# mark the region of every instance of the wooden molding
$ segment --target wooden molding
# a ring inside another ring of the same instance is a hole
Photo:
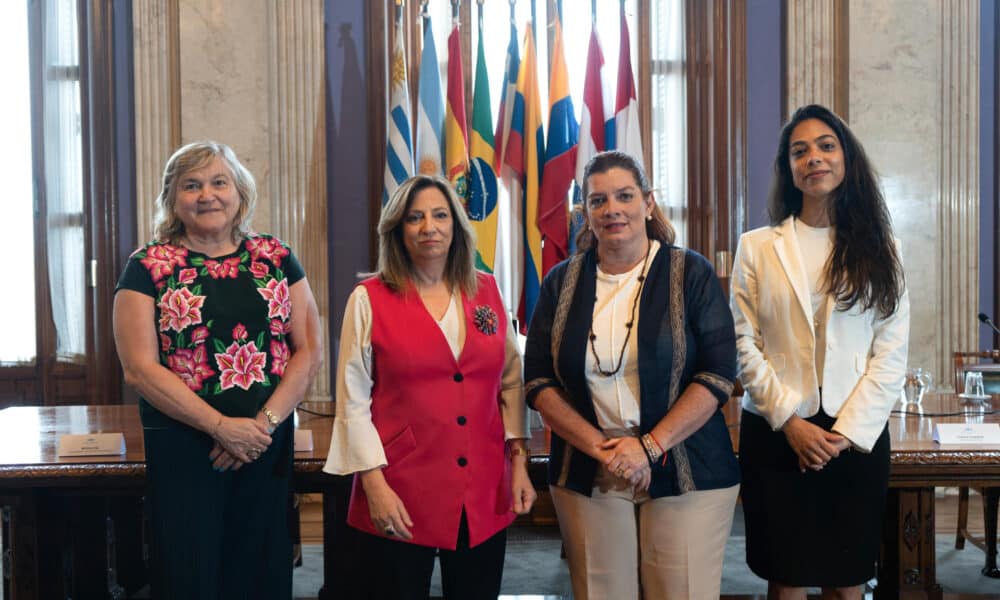
[[[746,129],[745,0],[686,0],[685,7],[687,82],[688,187],[688,246],[712,260],[717,251],[734,251],[740,230],[745,226],[746,198]]]

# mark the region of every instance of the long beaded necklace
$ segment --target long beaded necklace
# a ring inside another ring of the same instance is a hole
[[[597,372],[606,377],[614,376],[621,368],[623,364],[623,356],[629,340],[635,319],[636,308],[644,287],[646,268],[651,249],[652,242],[647,240],[647,249],[638,278],[639,286],[633,298],[629,321],[625,325],[627,330],[625,339],[620,350],[616,366],[613,358],[612,361],[613,370],[609,371],[604,370],[601,365],[601,361],[596,350],[595,344],[596,336],[593,330],[593,319],[590,325],[589,336],[589,340],[591,352],[595,361],[595,368]]]

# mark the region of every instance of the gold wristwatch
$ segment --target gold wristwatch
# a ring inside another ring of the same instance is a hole
[[[263,413],[268,424],[268,432],[273,433],[277,428],[280,424],[281,421],[275,413],[265,406],[261,410],[260,412]]]

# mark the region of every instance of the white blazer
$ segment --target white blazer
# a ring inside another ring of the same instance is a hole
[[[738,375],[746,391],[742,401],[743,409],[764,417],[776,431],[795,413],[802,417],[814,416],[821,408],[815,363],[815,337],[807,275],[791,217],[777,226],[760,228],[743,234],[738,245],[731,282],[731,307],[734,317],[738,355]],[[836,418],[833,430],[848,438],[857,449],[870,452],[886,423],[892,407],[900,396],[906,366],[909,330],[909,300],[905,287],[896,311],[886,319],[879,319],[875,309],[863,311],[857,306],[846,312],[834,310],[835,302],[827,302],[826,341],[822,403],[826,413]]]

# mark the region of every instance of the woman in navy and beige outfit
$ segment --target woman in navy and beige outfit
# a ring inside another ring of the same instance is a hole
[[[356,474],[347,523],[365,533],[361,550],[372,569],[366,584],[376,599],[422,599],[428,596],[435,554],[440,555],[444,596],[452,599],[495,599],[499,593],[505,549],[505,529],[517,515],[529,511],[536,495],[527,476],[525,440],[528,435],[519,355],[514,334],[493,278],[474,270],[475,240],[463,207],[448,182],[438,177],[418,176],[404,182],[383,209],[379,226],[380,250],[377,274],[358,285],[348,300],[342,330],[338,368],[336,416],[326,471],[335,474]]]
[[[739,470],[721,407],[731,397],[736,365],[732,317],[714,268],[699,254],[673,245],[674,231],[656,204],[648,181],[637,158],[615,151],[597,154],[584,169],[585,226],[578,238],[579,253],[553,268],[546,276],[530,326],[525,355],[526,396],[553,431],[548,479],[569,563],[575,599],[718,599],[724,551],[738,492]]]
[[[770,200],[771,226],[745,233],[740,239],[732,279],[731,302],[736,328],[740,378],[745,389],[740,444],[748,564],[755,573],[769,581],[769,598],[806,598],[805,587],[823,587],[823,597],[861,598],[862,584],[874,576],[889,474],[889,439],[886,422],[901,389],[907,356],[909,308],[900,257],[881,190],[862,147],[843,121],[824,107],[812,105],[798,109],[781,133]]]

